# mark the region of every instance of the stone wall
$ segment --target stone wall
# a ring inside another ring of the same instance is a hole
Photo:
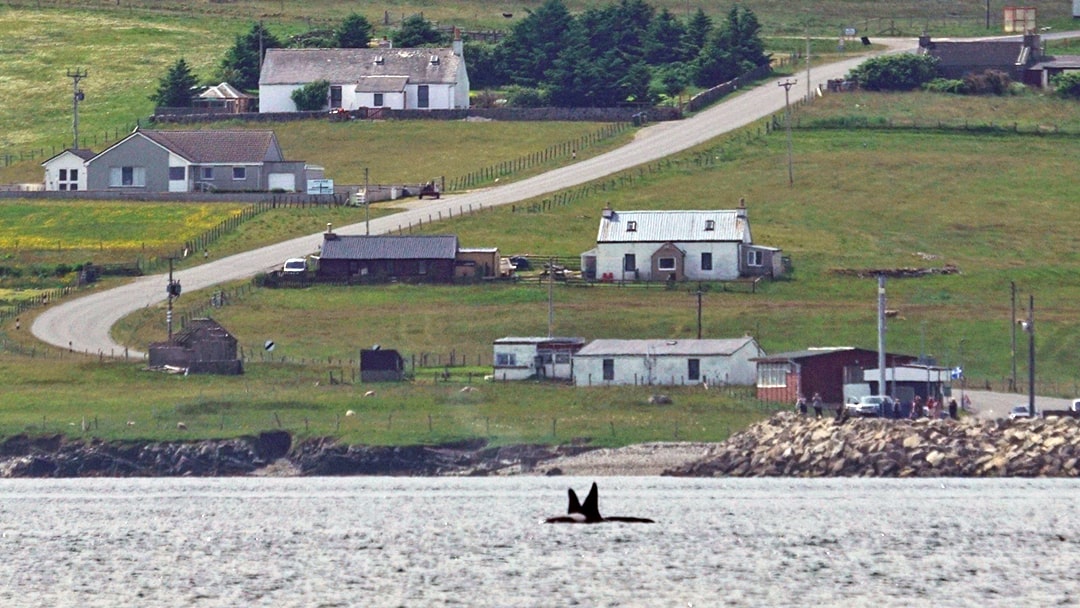
[[[1080,421],[1072,418],[1039,418],[1028,420],[981,420],[968,417],[957,420],[901,420],[858,418],[843,419],[803,417],[790,412],[782,412],[711,448],[709,455],[695,462],[664,473],[673,476],[801,477],[1076,477],[1080,472]]]

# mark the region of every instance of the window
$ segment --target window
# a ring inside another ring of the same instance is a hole
[[[636,232],[637,230],[637,222],[632,220],[627,222],[626,229],[627,232]]]
[[[201,180],[213,180],[213,167],[201,167]]]
[[[419,85],[417,90],[418,94],[417,106],[420,108],[429,108],[429,85]]]
[[[675,258],[671,257],[664,257],[658,259],[658,270],[663,271],[672,271],[676,270],[676,262]]]
[[[232,172],[232,179],[238,181],[242,180],[246,180],[246,167],[233,167]]]
[[[342,107],[342,88],[338,85],[330,86],[330,100],[329,107],[333,109]]]
[[[763,252],[759,250],[747,250],[747,266],[763,266]]]
[[[384,107],[384,93],[374,93],[373,96],[373,107]]]
[[[710,220],[706,220],[705,227],[705,231],[714,231],[715,229],[715,220],[709,219]]]
[[[603,376],[603,380],[614,380],[614,359],[603,359],[602,362]]]
[[[496,353],[495,359],[495,366],[516,366],[516,358],[515,353]]]
[[[78,169],[58,169],[58,178],[57,189],[63,191],[71,191],[78,190]]]
[[[759,363],[757,367],[758,373],[757,385],[760,387],[787,387],[787,377],[790,369],[788,363]]]
[[[169,167],[169,181],[182,181],[186,179],[186,168],[182,166],[177,167]]]
[[[711,252],[703,252],[701,255],[701,270],[705,271],[709,271],[713,270],[713,263],[712,256]]]
[[[109,187],[145,187],[145,167],[139,167],[125,166],[123,167],[114,167],[110,168],[110,174]]]
[[[556,353],[554,356],[554,360],[556,364],[568,364],[572,361],[569,353]]]
[[[700,380],[700,359],[694,358],[688,360],[688,373],[687,371],[688,380],[692,381],[696,381]]]
[[[418,275],[423,275],[427,274],[428,270],[427,261],[425,260],[418,260],[417,271]]]
[[[636,259],[635,254],[624,254],[623,272],[634,272],[636,269]]]

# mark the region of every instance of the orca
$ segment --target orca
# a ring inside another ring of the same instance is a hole
[[[584,503],[580,502],[573,488],[568,489],[569,503],[566,516],[551,517],[544,520],[545,523],[596,523],[611,522],[634,523],[655,523],[653,519],[621,516],[602,517],[598,508],[598,487],[594,481]]]

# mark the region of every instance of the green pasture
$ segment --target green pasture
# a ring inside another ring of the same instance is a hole
[[[482,383],[463,393],[461,383],[430,383],[365,385],[329,382],[330,368],[276,364],[250,365],[244,375],[233,377],[172,375],[147,371],[128,363],[92,363],[71,355],[71,359],[36,358],[31,366],[24,358],[0,354],[0,380],[6,388],[0,396],[0,435],[62,433],[70,437],[140,440],[172,440],[185,437],[233,437],[281,427],[300,437],[335,436],[346,442],[382,445],[434,443],[481,437],[496,445],[523,443],[556,443],[587,439],[596,445],[620,445],[651,440],[718,441],[772,411],[741,392],[706,391],[697,386],[664,390],[676,402],[672,405],[648,405],[649,389],[638,387],[579,389],[558,385],[527,383]],[[180,421],[187,426],[186,432],[176,429]]]
[[[793,131],[794,187],[788,187],[785,131],[766,132],[760,125],[719,139],[657,168],[636,170],[610,188],[536,214],[499,208],[441,223],[431,230],[454,233],[473,246],[497,246],[505,254],[576,256],[593,246],[600,209],[608,202],[617,209],[731,208],[745,197],[756,243],[781,247],[795,269],[785,280],[759,284],[755,292],[718,285],[704,285],[702,325],[704,337],[755,336],[768,353],[824,345],[876,346],[876,281],[849,274],[858,270],[957,266],[959,273],[888,281],[889,351],[934,355],[942,365],[964,365],[970,385],[1003,389],[1010,373],[1011,282],[1017,286],[1022,316],[1028,293],[1036,296],[1039,393],[1069,395],[1078,390],[1073,362],[1080,335],[1075,309],[1080,244],[1070,228],[1075,222],[1075,185],[1067,168],[1080,154],[1075,135],[916,128],[818,128],[813,124],[856,111],[899,124],[911,116],[946,123],[962,112],[969,124],[999,123],[1006,114],[1020,128],[1043,123],[1074,134],[1080,122],[1075,105],[1049,98],[955,98],[948,95],[830,95],[798,111],[800,126]],[[376,407],[359,396],[373,387],[351,382],[358,351],[375,343],[402,351],[408,361],[440,367],[451,355],[477,371],[490,363],[492,339],[514,335],[545,335],[548,328],[548,288],[542,283],[469,286],[389,286],[256,289],[211,313],[239,338],[248,362],[245,377],[232,379],[161,376],[138,371],[139,364],[56,361],[4,354],[5,375],[38,380],[11,384],[3,411],[17,428],[30,428],[57,406],[77,419],[61,423],[81,427],[84,411],[67,402],[138,401],[146,418],[116,435],[144,426],[163,436],[175,436],[178,417],[201,434],[227,433],[232,420],[250,419],[255,428],[282,426],[326,429],[346,409]],[[440,439],[468,436],[502,415],[460,402],[499,393],[498,402],[526,404],[507,417],[522,420],[516,436],[542,440],[560,408],[610,401],[612,410],[645,422],[633,440],[671,438],[675,420],[688,421],[697,392],[677,389],[674,407],[651,419],[627,402],[642,403],[650,390],[553,387],[532,384],[482,385],[480,395],[457,392],[469,379],[456,374],[454,382],[377,386],[376,393],[400,395],[400,415],[385,410],[341,420],[341,426],[369,419],[364,428],[383,426],[392,434],[409,419],[409,437]],[[698,285],[576,288],[557,284],[553,292],[554,334],[585,337],[695,337]],[[164,335],[164,310],[151,307],[127,318],[114,331],[118,339],[139,349]],[[607,413],[587,417],[591,426],[565,435],[601,437]],[[747,420],[765,413],[745,398],[733,398],[731,408],[747,410]],[[207,293],[185,293],[176,303],[180,311],[206,300]],[[1026,335],[1018,335],[1020,379],[1026,378]],[[457,414],[466,422],[453,431],[442,431],[438,421]],[[616,422],[613,443],[632,442]],[[260,346],[270,338],[278,345],[271,358]],[[283,404],[314,401],[324,405],[288,408]],[[707,164],[690,161],[706,152],[716,161]],[[15,340],[10,322],[0,337]],[[331,370],[348,384],[330,383]]]

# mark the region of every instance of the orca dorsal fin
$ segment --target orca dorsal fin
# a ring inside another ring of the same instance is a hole
[[[581,507],[580,512],[584,515],[587,522],[596,522],[603,521],[598,508],[598,489],[597,484],[593,481],[590,491]]]
[[[568,491],[569,499],[569,503],[567,511],[567,514],[582,513],[582,506],[576,494],[571,487]]]

